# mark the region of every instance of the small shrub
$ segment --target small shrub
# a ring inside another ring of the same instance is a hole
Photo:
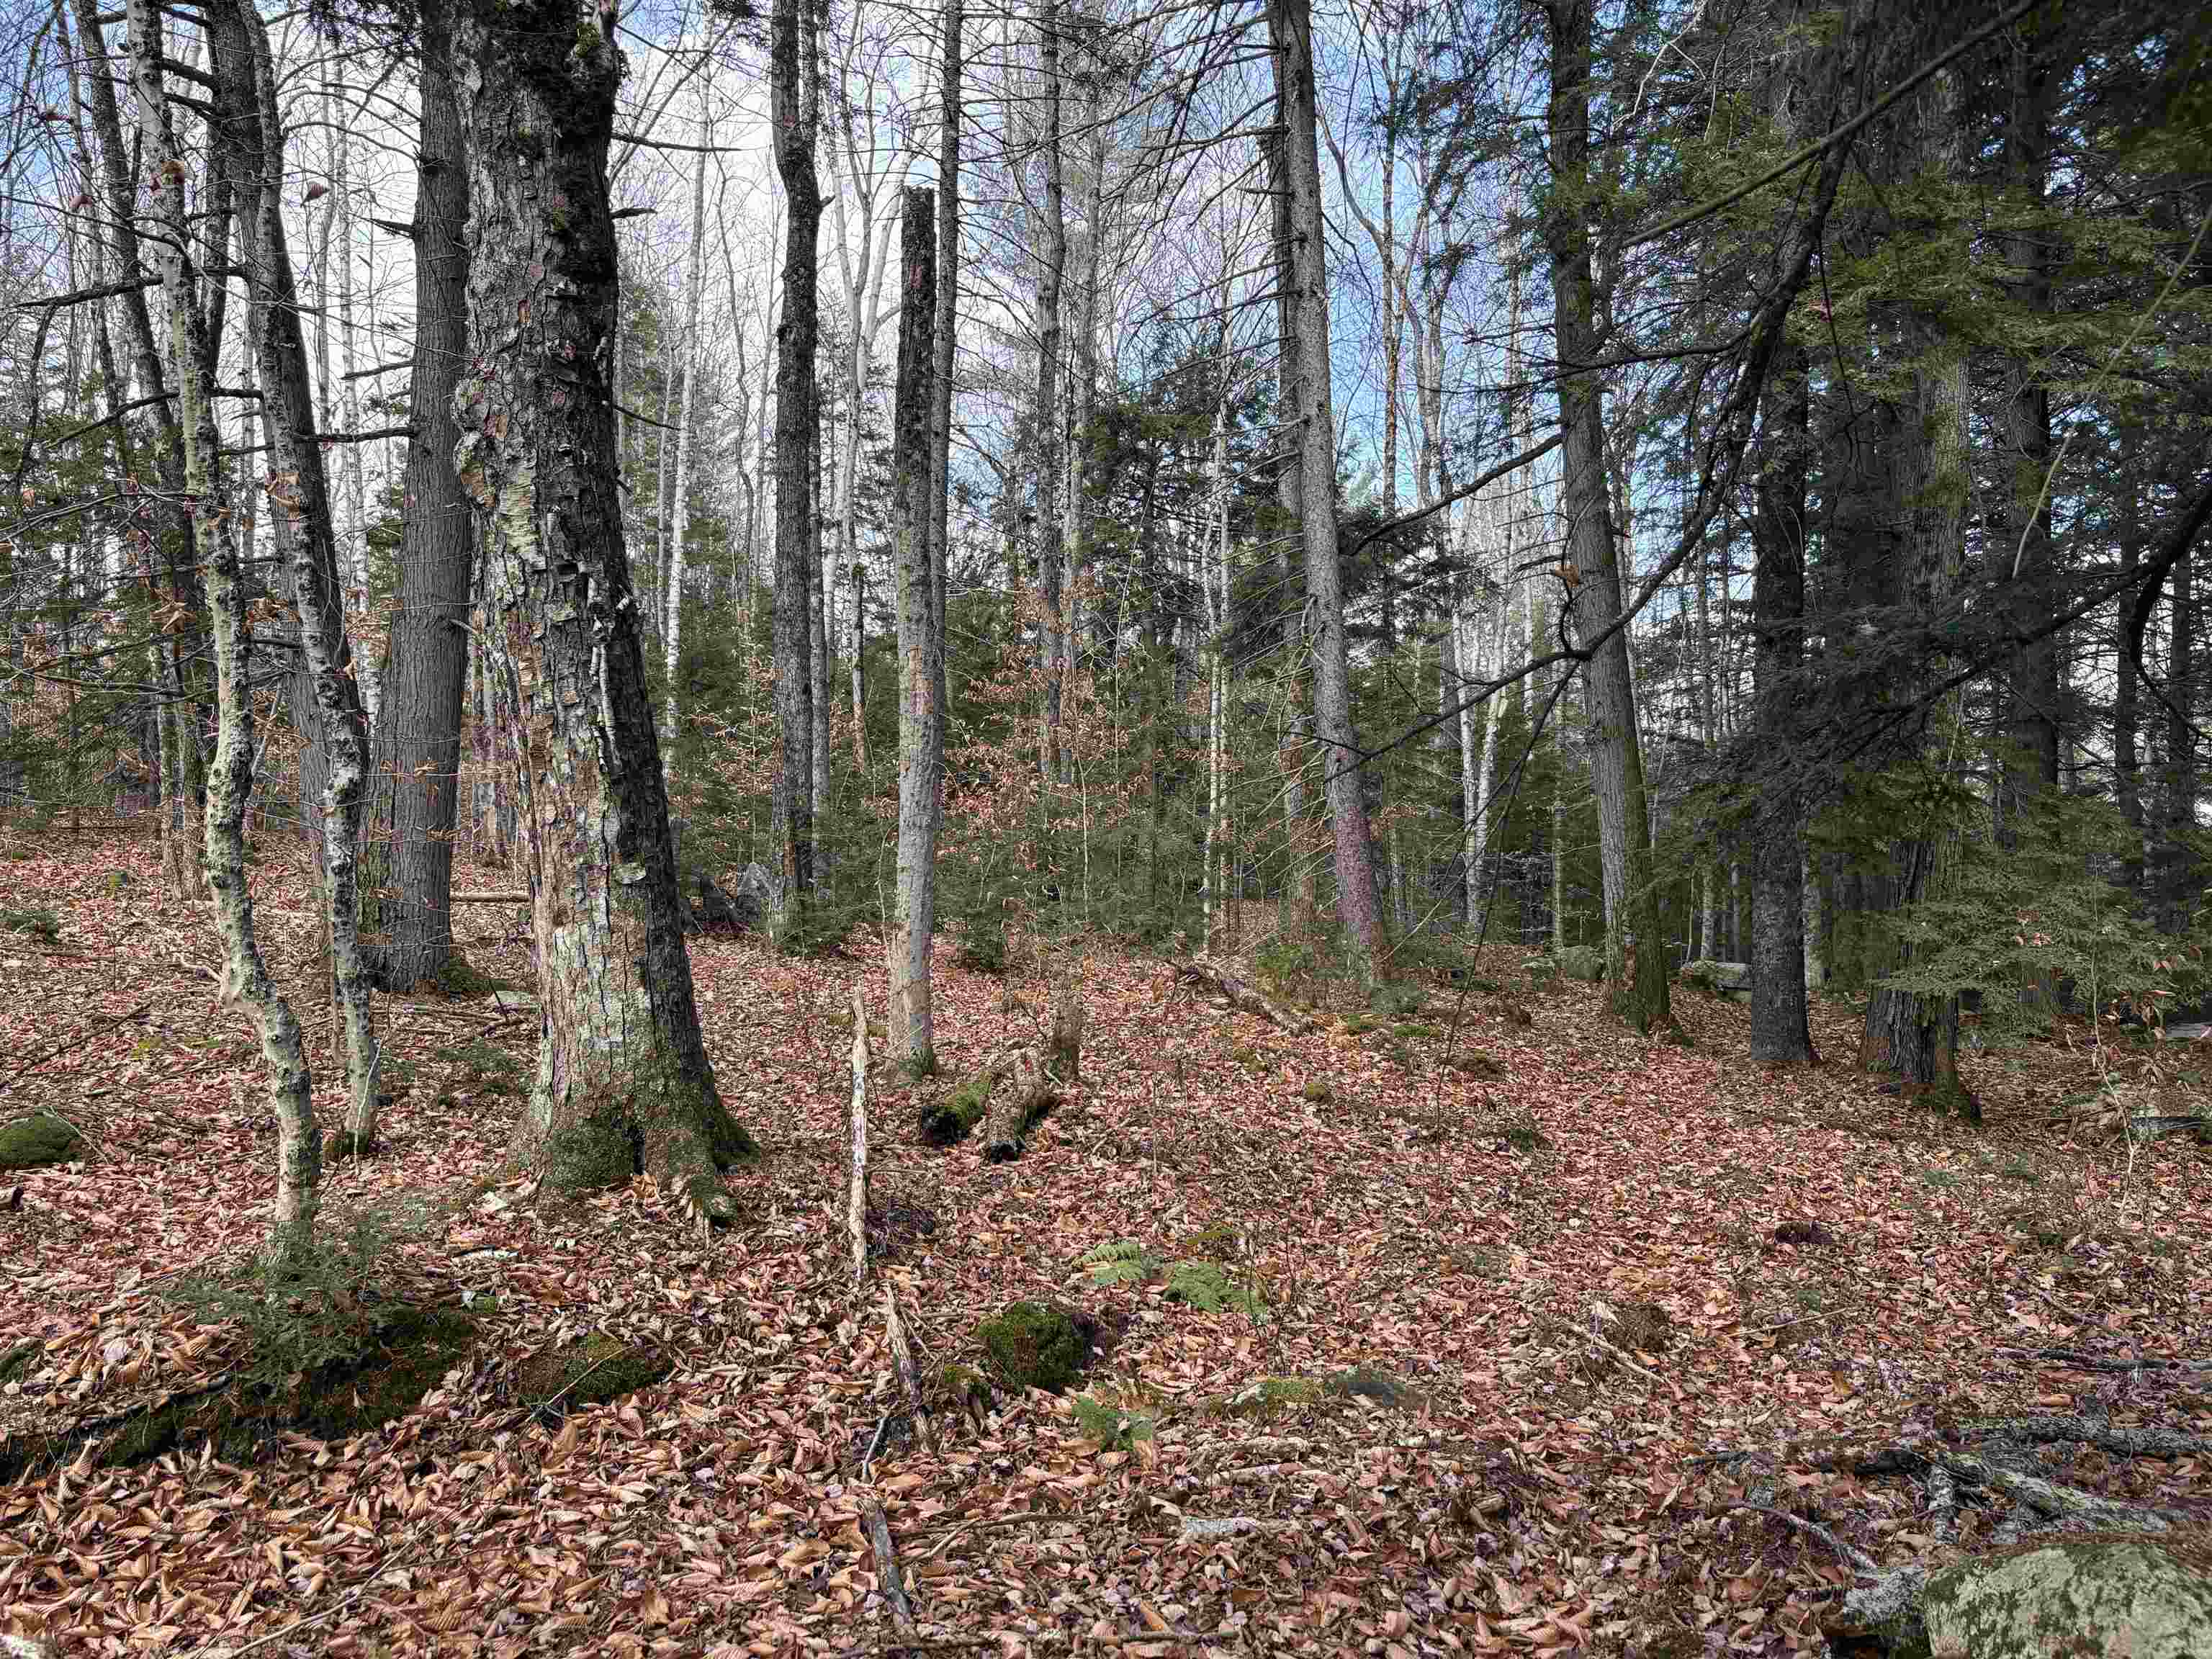
[[[247,1334],[249,1352],[240,1371],[249,1385],[272,1391],[293,1386],[304,1376],[356,1360],[373,1346],[388,1322],[419,1312],[383,1294],[374,1281],[386,1271],[392,1236],[388,1220],[375,1210],[356,1211],[343,1235],[326,1226],[318,1231],[313,1246],[297,1257],[295,1272],[281,1276],[259,1257],[231,1273],[191,1273],[172,1282],[166,1295],[206,1323],[237,1322]]]
[[[1252,953],[1252,967],[1266,988],[1279,997],[1287,997],[1311,983],[1319,973],[1320,963],[1313,945],[1306,939],[1279,933],[1262,941]]]

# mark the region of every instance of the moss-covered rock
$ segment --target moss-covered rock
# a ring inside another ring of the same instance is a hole
[[[934,1101],[924,1103],[920,1116],[920,1132],[925,1142],[934,1146],[950,1146],[964,1139],[983,1119],[996,1079],[995,1073],[988,1068],[964,1081]]]
[[[44,1352],[43,1344],[34,1340],[26,1340],[0,1352],[0,1384],[3,1384],[27,1372],[32,1364]]]
[[[1604,951],[1594,946],[1571,946],[1557,953],[1555,960],[1558,971],[1568,978],[1591,983],[1602,981],[1606,978],[1607,967]]]
[[[1034,1387],[1058,1395],[1074,1382],[1088,1361],[1096,1322],[1064,1305],[1024,1300],[1012,1303],[1002,1313],[981,1322],[976,1336],[988,1356],[992,1376],[1002,1385],[1016,1390]]]
[[[651,1343],[632,1343],[603,1334],[538,1352],[524,1361],[516,1372],[516,1397],[533,1413],[553,1418],[621,1398],[663,1380],[674,1367],[668,1352]]]
[[[2008,1555],[1960,1563],[1931,1575],[1922,1601],[1929,1655],[1990,1659],[2069,1659],[2076,1655],[2128,1655],[2132,1659],[2203,1659],[2212,1627],[2212,1548],[2203,1537],[2109,1534],[2058,1539]]]
[[[24,1170],[65,1163],[77,1157],[82,1146],[82,1138],[75,1128],[64,1120],[48,1114],[37,1113],[0,1127],[0,1170]]]

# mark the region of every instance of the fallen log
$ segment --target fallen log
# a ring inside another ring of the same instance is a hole
[[[1057,1085],[1034,1048],[1023,1048],[992,1065],[1008,1079],[1007,1086],[994,1090],[988,1110],[988,1127],[982,1155],[988,1163],[1010,1162],[1020,1157],[1025,1147],[1028,1133],[1058,1102]]]
[[[880,1504],[871,1498],[861,1500],[871,1542],[876,1560],[878,1582],[899,1638],[911,1642],[917,1635],[917,1626],[902,1583],[902,1577],[886,1516]]]
[[[1285,1031],[1296,1035],[1313,1035],[1321,1029],[1317,1021],[1299,1011],[1278,1005],[1247,982],[1206,958],[1196,958],[1176,967],[1177,979],[1206,986],[1224,998],[1231,1007],[1266,1020]]]
[[[867,1260],[866,1219],[867,1206],[867,1121],[866,1086],[868,1066],[867,1024],[865,1000],[858,984],[852,988],[852,1011],[854,1023],[851,1052],[852,1090],[848,1123],[850,1151],[847,1218],[854,1293],[857,1297],[865,1286]]]

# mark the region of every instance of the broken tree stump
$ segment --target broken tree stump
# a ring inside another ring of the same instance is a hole
[[[854,1294],[859,1294],[865,1286],[867,1257],[866,1220],[867,1207],[867,1127],[866,1085],[868,1066],[867,1024],[864,996],[857,983],[852,989],[852,1009],[854,1024],[851,1053],[852,1092],[848,1119],[850,1159],[847,1213]]]

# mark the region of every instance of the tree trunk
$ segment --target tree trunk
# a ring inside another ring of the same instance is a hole
[[[940,740],[945,676],[943,617],[937,610],[931,555],[933,477],[931,434],[937,312],[934,191],[914,186],[903,192],[902,312],[894,425],[894,476],[898,647],[900,659],[899,797],[896,891],[888,945],[891,1048],[917,1077],[935,1069],[931,973]]]
[[[181,474],[207,607],[216,680],[217,736],[215,762],[207,778],[204,827],[206,874],[226,959],[219,994],[245,1011],[259,1038],[278,1132],[278,1190],[266,1248],[270,1265],[282,1273],[298,1267],[312,1246],[320,1170],[307,1060],[300,1028],[289,1004],[271,983],[258,945],[245,860],[244,819],[252,780],[252,708],[248,679],[249,637],[240,557],[228,518],[230,497],[210,395],[216,357],[193,256],[189,176],[173,129],[164,82],[161,21],[153,0],[127,0],[126,15],[140,137],[149,174],[151,203],[161,229],[151,248],[168,311],[168,380],[174,387]]]
[[[1349,655],[1345,624],[1335,505],[1335,436],[1330,378],[1324,223],[1322,208],[1310,14],[1308,0],[1269,0],[1267,16],[1288,187],[1290,266],[1276,280],[1292,294],[1297,324],[1298,398],[1291,413],[1300,452],[1300,514],[1304,547],[1308,611],[1312,617],[1315,732],[1323,756],[1325,795],[1330,806],[1340,916],[1357,949],[1360,973],[1370,984],[1382,977],[1388,945],[1374,872],[1374,852],[1359,765],[1360,751],[1352,720]]]
[[[416,205],[414,217],[416,330],[409,409],[415,432],[407,451],[399,578],[377,726],[364,890],[371,969],[382,989],[399,992],[439,973],[452,951],[453,836],[459,805],[460,736],[475,556],[468,507],[452,462],[459,432],[452,402],[467,352],[466,283],[467,169],[454,85],[450,0],[425,0],[419,11],[419,124]]]
[[[1037,285],[1038,355],[1035,427],[1037,456],[1035,514],[1043,693],[1042,772],[1048,787],[1063,777],[1060,726],[1066,663],[1063,568],[1065,537],[1059,496],[1065,471],[1060,397],[1060,362],[1062,348],[1061,296],[1067,249],[1061,133],[1063,88],[1060,64],[1060,15],[1058,0],[1045,0],[1038,19],[1042,80],[1044,194]]]
[[[1773,1064],[1806,1064],[1814,1058],[1808,1026],[1805,954],[1803,806],[1796,779],[1785,760],[1798,738],[1791,715],[1795,677],[1802,665],[1805,599],[1804,533],[1809,460],[1809,408],[1806,361],[1802,349],[1786,345],[1770,374],[1761,413],[1760,469],[1754,489],[1753,682],[1761,749],[1768,762],[1751,831],[1753,892],[1750,1042],[1753,1059]]]
[[[471,372],[458,392],[459,473],[485,541],[492,678],[527,848],[541,1015],[538,1070],[517,1148],[556,1188],[618,1184],[642,1167],[667,1196],[717,1221],[734,1213],[719,1172],[754,1152],[751,1140],[723,1108],[702,1040],[683,926],[636,604],[623,538],[606,357],[617,295],[617,252],[605,173],[622,61],[611,41],[615,13],[587,0],[462,0],[454,19],[471,177]]]
[[[1587,366],[1600,357],[1588,210],[1590,190],[1589,124],[1592,19],[1589,0],[1547,0],[1551,82],[1547,118],[1551,180],[1541,228],[1553,265],[1562,426],[1562,504],[1577,583],[1571,603],[1577,630],[1583,641],[1595,640],[1622,617],[1621,580],[1604,448],[1601,381]],[[1668,1024],[1670,1014],[1643,764],[1631,680],[1626,628],[1595,647],[1588,662],[1593,780],[1599,805],[1601,860],[1608,919],[1607,961],[1616,1012],[1645,1034]]]
[[[815,362],[818,329],[817,251],[822,204],[815,168],[818,95],[813,45],[813,10],[797,0],[775,0],[771,20],[771,119],[777,167],[787,202],[781,314],[777,331],[774,638],[775,697],[781,751],[773,794],[771,833],[779,865],[771,927],[781,939],[803,923],[814,884],[813,748],[814,728],[811,589],[819,562],[820,539],[812,484],[819,423]]]
[[[337,544],[283,214],[283,145],[274,69],[264,24],[250,0],[235,0],[231,17],[210,15],[211,43],[226,118],[216,124],[218,155],[231,174],[241,258],[248,273],[252,338],[261,380],[270,465],[265,481],[276,544],[286,563],[299,614],[300,675],[307,681],[325,758],[320,802],[325,920],[337,1006],[344,1027],[349,1128],[356,1151],[374,1144],[376,1049],[368,973],[359,943],[357,890],[362,801],[368,771],[367,725],[346,630]]]
[[[951,437],[958,289],[960,132],[962,102],[963,0],[945,0],[941,46],[939,147],[938,163],[938,310],[933,341],[929,555],[933,609],[942,627],[946,625]],[[940,786],[932,803],[933,835],[942,831],[945,757],[944,682],[939,678],[938,706],[941,713],[934,726],[935,767]]]
[[[704,286],[705,183],[710,156],[701,155],[694,176],[691,228],[687,264],[684,332],[680,344],[682,383],[662,637],[664,655],[664,712],[659,739],[664,781],[672,781],[672,763],[681,715],[679,675],[682,610],[686,568],[695,434],[694,407],[700,348],[698,335]],[[712,147],[714,129],[710,107],[702,122],[702,143]],[[710,86],[701,95],[704,108]]]

